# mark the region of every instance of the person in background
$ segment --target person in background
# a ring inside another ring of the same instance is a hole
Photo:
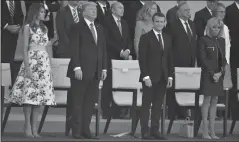
[[[157,12],[157,4],[154,2],[146,2],[142,8],[139,11],[137,15],[135,31],[134,44],[134,48],[136,56],[136,59],[140,58],[139,57],[139,43],[141,35],[142,35],[152,30],[153,26],[152,16]]]
[[[72,107],[72,134],[73,138],[78,139],[84,139],[82,138],[90,139],[94,138],[91,133],[90,128],[91,121],[95,106],[95,103],[98,97],[99,81],[104,80],[107,76],[107,60],[106,43],[104,27],[94,21],[97,17],[97,10],[95,2],[85,2],[82,7],[82,13],[83,17],[84,17],[82,21],[77,23],[72,26],[72,31],[70,41],[71,55],[71,59],[68,68],[67,75],[70,79],[71,83],[71,90],[73,107]]]
[[[238,41],[239,33],[239,15],[238,17],[239,11],[239,0],[235,0],[234,3],[233,3],[226,8],[226,13],[224,21],[225,23],[228,27],[231,40],[231,45],[230,60],[231,72],[231,76],[233,87],[230,91],[229,104],[230,104],[229,106],[231,109],[232,115],[232,119],[235,120],[239,120],[239,112],[238,114],[239,106],[239,96],[237,92],[237,88],[238,84],[237,79],[237,68],[239,68],[239,47],[239,39]]]
[[[222,20],[216,17],[212,17],[214,18],[209,19],[207,24],[206,27],[206,35],[202,37],[201,38],[199,42],[199,52],[200,60],[202,64],[201,68],[202,68],[200,88],[200,92],[204,95],[204,98],[203,103],[201,109],[203,126],[202,137],[204,139],[220,139],[216,136],[215,131],[215,122],[217,106],[218,96],[223,96],[224,94],[223,85],[223,81],[225,69],[227,62],[225,55],[225,41],[222,37],[224,24],[223,24]],[[208,112],[209,114],[209,131],[208,128],[208,122],[207,124],[208,116]]]
[[[47,14],[49,11],[50,15],[50,20],[46,21],[44,21],[44,24],[47,26],[48,30],[48,36],[49,40],[53,39],[54,37],[55,32],[54,29],[54,23],[53,12],[57,12],[60,8],[60,4],[58,0],[23,0],[25,1],[26,9],[27,14],[29,10],[29,7],[34,3],[40,3],[44,4],[45,7],[47,11]]]
[[[186,1],[187,0],[177,0],[176,3],[177,1],[177,5],[172,8],[168,10],[166,14],[167,24],[171,24],[174,20],[178,18],[177,16],[177,12],[178,6],[179,4]]]
[[[10,102],[18,104],[23,105],[24,116],[25,118],[24,132],[26,137],[34,138],[40,137],[37,132],[37,123],[40,112],[40,106],[45,105],[56,105],[55,96],[53,86],[52,74],[51,69],[50,59],[46,49],[46,45],[48,44],[48,37],[47,33],[48,31],[47,27],[42,22],[50,19],[48,14],[46,18],[46,10],[43,4],[35,3],[30,6],[27,18],[24,24],[22,33],[24,37],[24,60],[22,64],[16,80],[9,96]]]
[[[20,30],[22,26],[24,17],[21,6],[21,2],[19,1],[12,0],[10,1],[6,0],[2,0],[1,3],[1,11],[2,15],[1,20],[1,62],[4,63],[10,63],[11,77],[12,81],[11,79],[12,84],[13,84],[16,78],[18,72],[20,68],[20,64],[19,66],[14,62],[14,58],[17,44],[18,36]]]
[[[78,23],[82,18],[82,14],[79,8],[78,9],[79,3],[79,1],[73,1],[69,0],[68,3],[68,5],[58,11],[56,15],[56,27],[57,33],[59,40],[59,44],[55,50],[56,56],[58,58],[70,58],[70,46],[69,48],[70,43],[69,39],[72,31],[70,31],[71,28],[74,23]]]
[[[159,129],[160,109],[161,109],[167,86],[168,88],[172,87],[173,75],[173,65],[171,47],[172,49],[172,41],[170,36],[162,32],[162,29],[165,27],[166,21],[164,14],[160,13],[155,13],[152,18],[153,24],[153,29],[149,32],[141,36],[139,46],[139,64],[141,73],[139,80],[142,84],[143,89],[142,102],[140,118],[141,130],[142,139],[154,139],[165,140],[165,138],[160,135]],[[150,113],[149,112],[151,106],[151,127],[150,130],[148,125]]]

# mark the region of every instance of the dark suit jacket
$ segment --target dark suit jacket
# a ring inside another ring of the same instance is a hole
[[[93,36],[85,20],[80,21],[82,22],[77,23],[72,26],[72,34],[70,42],[71,50],[71,59],[68,68],[67,77],[74,78],[75,76],[74,68],[77,67],[81,67],[83,74],[83,80],[92,80],[96,77],[97,80],[100,80],[102,71],[103,69],[107,69],[107,62],[106,47],[106,43],[104,30],[102,26],[96,23],[95,24],[96,29],[98,38],[97,39],[97,46],[94,40]]]
[[[179,18],[173,22],[168,28],[167,26],[166,32],[172,37],[173,47],[172,47],[174,59],[174,65],[177,67],[186,67],[195,66],[195,61],[197,53],[197,48],[196,31],[194,23],[190,20],[188,20],[189,25],[192,31],[192,36],[191,42],[190,42],[187,34]]]
[[[57,12],[56,19],[56,27],[57,33],[59,40],[59,44],[56,50],[56,53],[57,57],[64,58],[70,58],[70,54],[69,39],[71,34],[72,34],[70,30],[71,30],[71,26],[75,23],[72,15],[70,7],[68,5],[62,8]],[[82,18],[82,14],[78,10],[79,20],[83,19]]]
[[[14,57],[17,43],[18,35],[19,34],[13,34],[6,29],[4,29],[4,28],[6,24],[11,25],[18,25],[22,26],[24,17],[21,6],[21,2],[19,1],[14,1],[15,5],[15,9],[13,19],[11,18],[8,6],[6,2],[6,0],[2,0],[1,3],[1,42],[2,40],[1,47],[1,56],[2,62],[10,62],[14,60]]]
[[[57,12],[60,8],[60,4],[58,0],[46,0],[46,5],[47,5],[50,12],[50,18],[49,16],[50,20],[49,21],[45,21],[44,23],[48,29],[48,35],[49,39],[52,39],[54,36],[54,21],[52,12]],[[43,3],[43,0],[25,0],[26,10],[27,14],[29,10],[29,6],[30,7],[32,3],[39,3],[39,2]]]
[[[204,8],[199,11],[195,13],[194,22],[196,26],[196,30],[198,38],[202,37],[203,35],[204,37],[204,33],[207,22],[211,17],[212,19],[212,16],[206,7]]]
[[[167,24],[171,24],[174,20],[178,18],[177,13],[177,5],[172,8],[168,10],[166,14]]]
[[[153,30],[141,36],[139,46],[139,63],[141,74],[139,79],[142,83],[144,77],[149,76],[152,82],[154,83],[158,83],[163,74],[166,80],[168,77],[172,77],[173,73],[172,53],[171,50],[172,45],[172,41],[169,35],[163,33],[164,47],[164,49],[161,47],[159,42]]]
[[[132,48],[132,42],[130,37],[129,30],[127,22],[123,19],[121,19],[122,35],[121,35],[118,27],[111,13],[106,19],[107,24],[108,22],[106,29],[105,27],[107,38],[107,50],[108,54],[107,54],[109,59],[118,59],[118,60],[122,59],[120,56],[120,54],[121,50],[125,50],[127,49],[131,50]]]
[[[231,56],[230,56],[232,60],[232,64],[235,64],[238,68],[239,66],[239,61],[238,63],[239,57],[238,55],[239,51],[239,20],[239,10],[234,2],[233,4],[227,7],[226,10],[225,23],[228,27],[230,32],[231,42]]]

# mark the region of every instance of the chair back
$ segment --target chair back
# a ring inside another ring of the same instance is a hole
[[[11,75],[10,64],[8,63],[1,63],[1,72],[2,72],[1,76],[1,80],[2,84],[0,85],[5,86],[11,86],[12,85],[11,80]]]
[[[139,64],[137,60],[112,60],[112,87],[115,88],[122,88],[133,89],[137,89],[142,87],[141,83],[139,81],[140,71]]]
[[[201,71],[201,68],[191,68],[179,67],[175,67],[175,89],[195,89],[195,90],[200,88]]]

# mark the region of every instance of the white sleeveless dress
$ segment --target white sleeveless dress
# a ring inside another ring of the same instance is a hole
[[[18,104],[45,105],[56,105],[53,84],[52,74],[49,55],[48,54],[46,50],[46,46],[48,43],[48,39],[47,32],[43,33],[41,29],[39,27],[35,32],[30,28],[29,48],[28,52],[29,62],[29,66],[31,71],[33,75],[33,78],[29,79],[30,78],[26,78],[25,70],[25,66],[24,61],[22,64],[20,68],[20,70],[17,77],[12,89],[9,97],[11,102],[14,103]],[[28,26],[30,25],[25,25]]]

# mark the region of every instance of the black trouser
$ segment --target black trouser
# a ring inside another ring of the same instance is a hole
[[[140,120],[141,128],[141,133],[144,134],[144,133],[149,131],[148,120],[149,122],[149,110],[151,106],[151,102],[152,103],[151,114],[151,131],[153,131],[154,132],[159,130],[159,126],[160,112],[165,94],[165,93],[167,82],[165,79],[161,79],[161,81],[157,83],[152,83],[152,87],[147,87],[144,82],[142,83],[143,89],[142,103]]]
[[[72,104],[73,102],[72,109],[72,135],[83,135],[81,134],[87,135],[91,135],[90,128],[91,119],[94,111],[95,103],[97,99],[98,93],[99,81],[95,80],[85,81],[79,80],[72,78],[71,79],[71,83],[72,91],[71,89],[72,99]]]

